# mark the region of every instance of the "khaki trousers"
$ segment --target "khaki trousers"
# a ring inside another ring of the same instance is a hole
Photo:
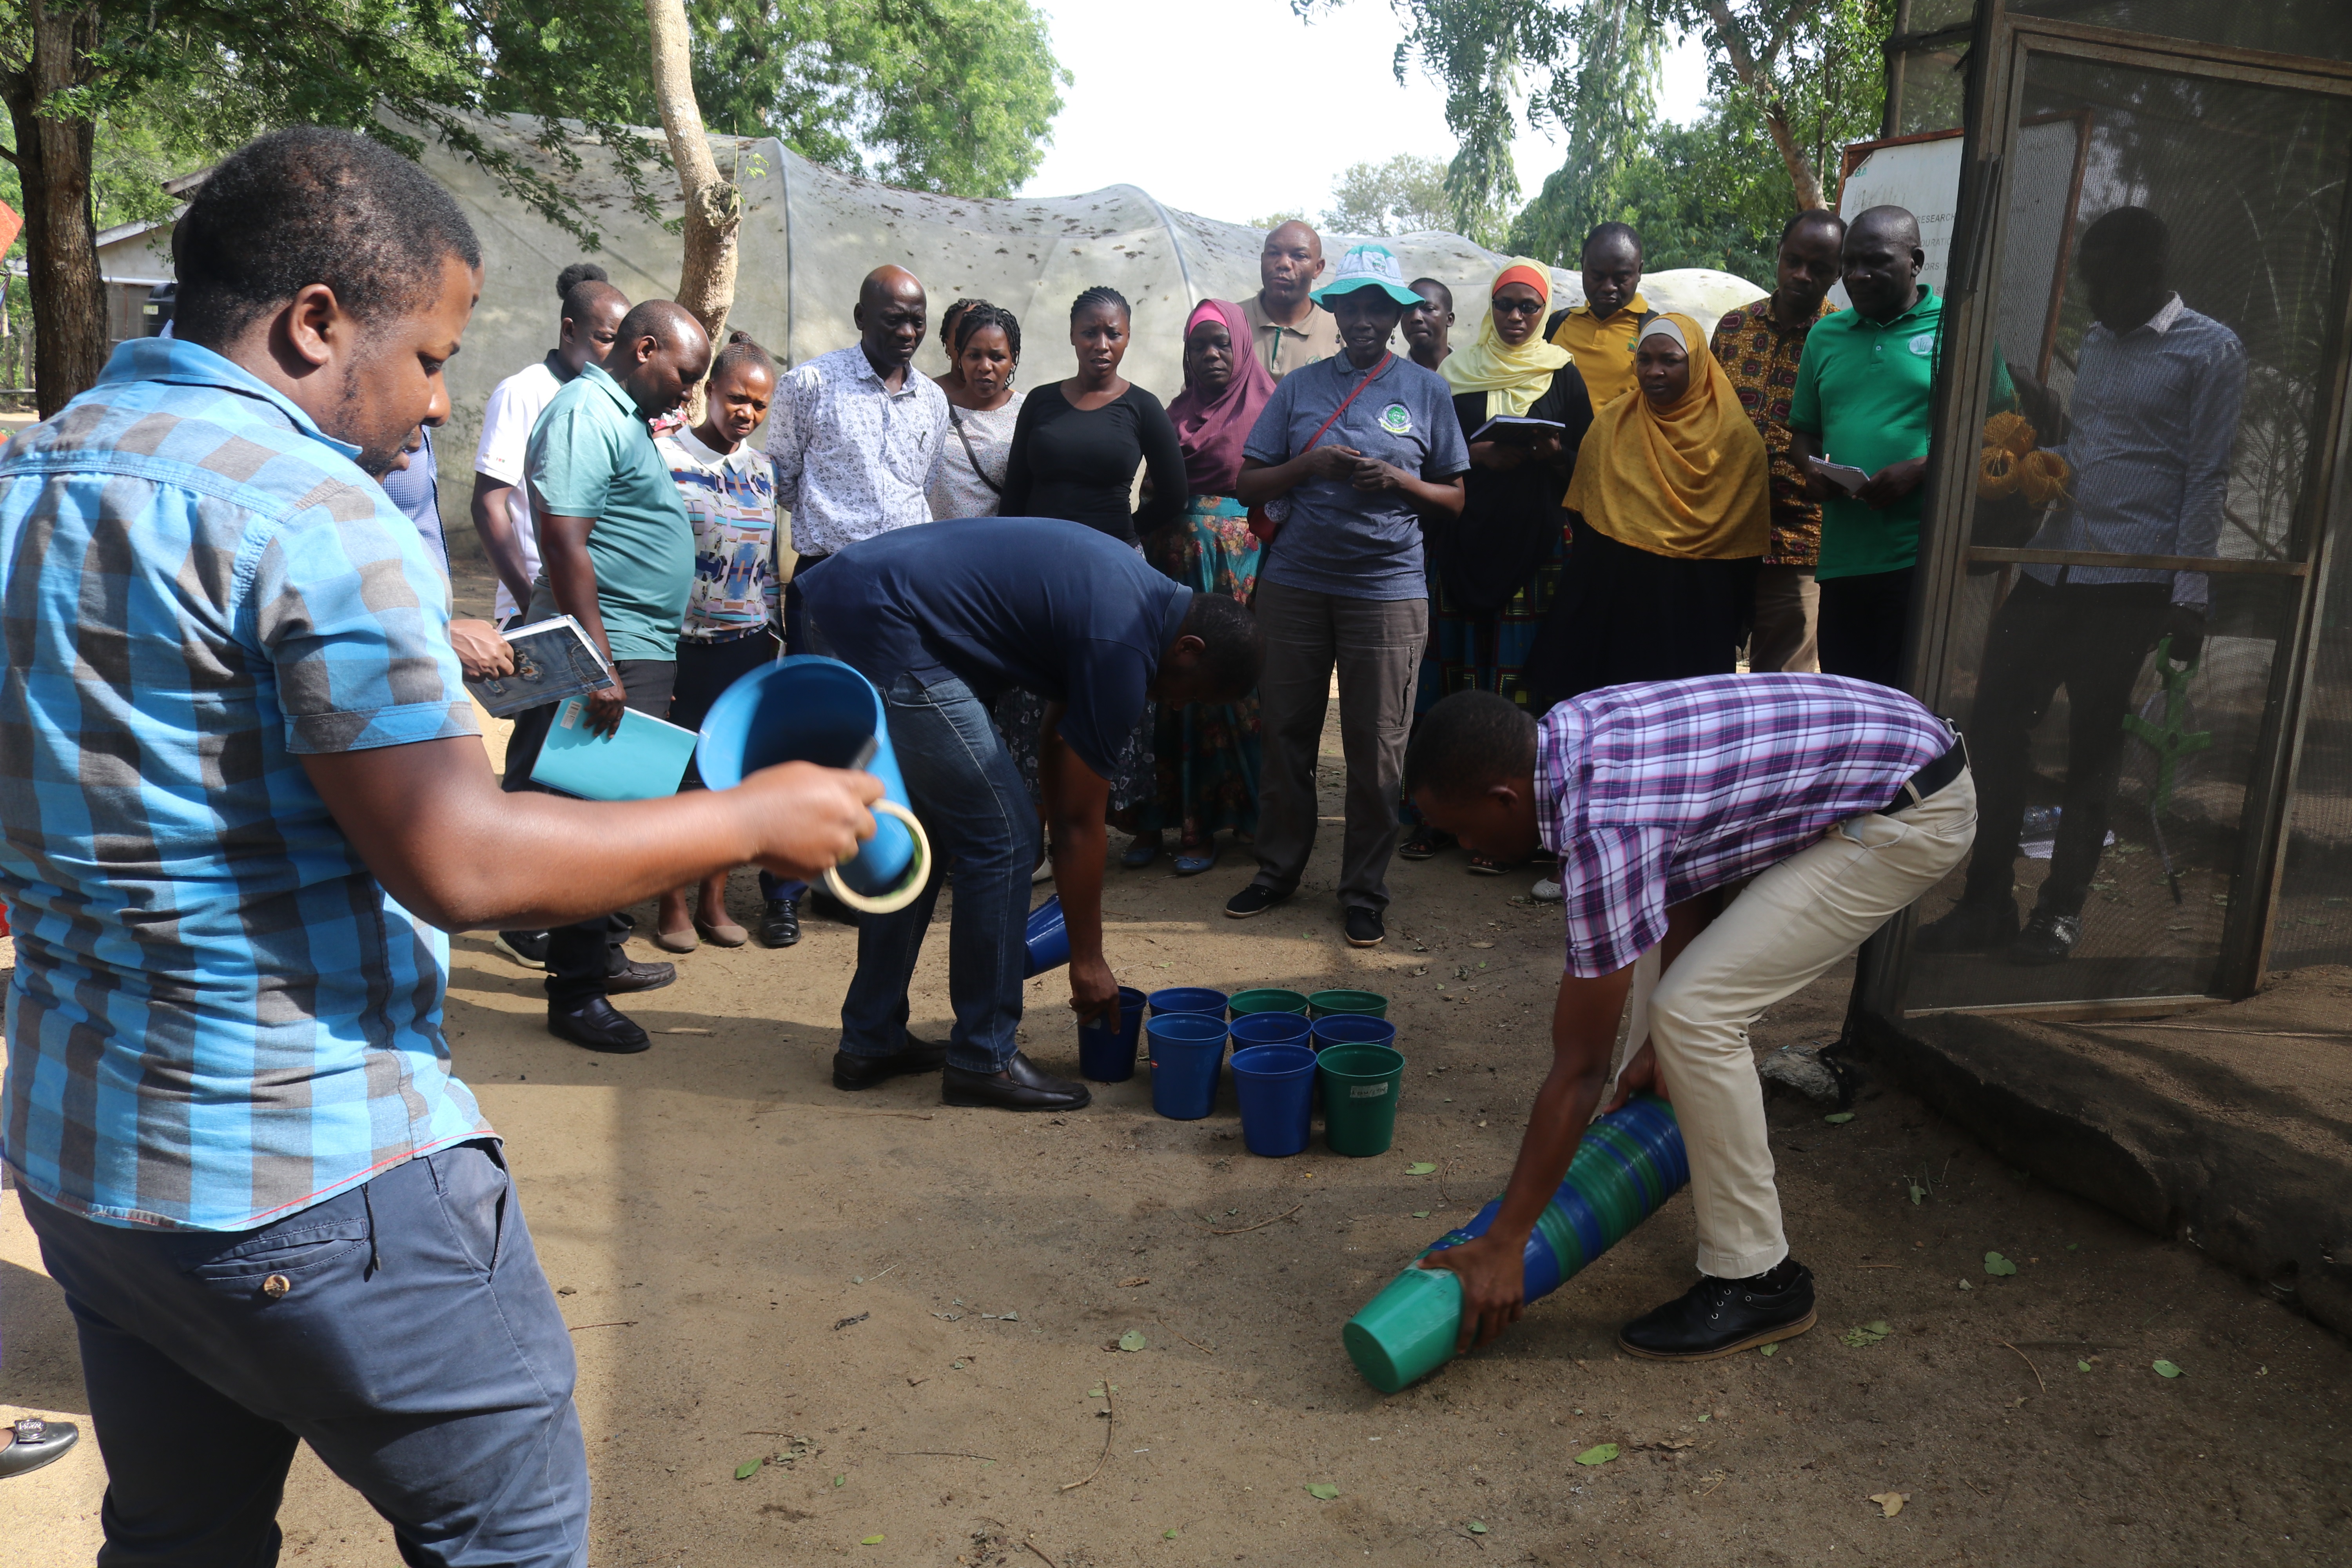
[[[1801,567],[1766,565],[1759,568],[1756,583],[1749,666],[1753,673],[1814,672],[1818,670],[1816,631],[1818,616],[1819,590],[1812,570]]]
[[[1970,849],[1977,820],[1974,782],[1966,771],[1945,788],[1896,816],[1863,815],[1841,822],[1816,842],[1757,876],[1660,975],[1654,947],[1635,967],[1625,1054],[1649,1038],[1680,1123],[1692,1173],[1699,1269],[1713,1278],[1741,1279],[1769,1270],[1789,1255],[1768,1140],[1761,1086],[1748,1041],[1748,1027],[1759,1015],[1820,976],[1957,867]]]

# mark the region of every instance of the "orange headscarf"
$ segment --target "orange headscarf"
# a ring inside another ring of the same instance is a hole
[[[1641,335],[1676,338],[1690,359],[1689,384],[1682,398],[1661,409],[1639,387],[1601,408],[1582,442],[1564,506],[1581,514],[1591,527],[1618,542],[1653,553],[1684,559],[1736,559],[1762,556],[1769,535],[1767,449],[1696,323],[1685,315],[1669,312],[1645,325]]]

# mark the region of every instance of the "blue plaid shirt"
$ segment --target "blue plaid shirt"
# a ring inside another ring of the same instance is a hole
[[[488,1131],[468,1090],[452,1076],[441,1023],[448,944],[386,895],[330,816],[299,758],[478,732],[447,638],[444,586],[416,530],[352,460],[359,449],[327,437],[293,404],[224,358],[187,342],[150,339],[120,344],[97,385],[0,452],[0,887],[16,927],[16,965],[7,1000],[5,1157],[29,1193],[100,1223],[237,1231],[286,1216],[406,1160]]]

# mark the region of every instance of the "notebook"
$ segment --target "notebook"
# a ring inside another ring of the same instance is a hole
[[[612,735],[599,735],[589,726],[586,698],[574,696],[562,702],[531,772],[532,782],[573,795],[593,800],[615,801],[667,797],[676,794],[698,737],[696,732],[633,710],[625,710],[620,726]]]
[[[1523,416],[1507,416],[1491,417],[1469,437],[1472,442],[1496,442],[1517,446],[1529,446],[1547,436],[1564,434],[1566,426],[1562,422]]]
[[[597,650],[572,616],[557,616],[502,633],[512,652],[515,668],[511,675],[466,679],[467,688],[492,717],[509,718],[524,710],[612,685],[613,678]]]

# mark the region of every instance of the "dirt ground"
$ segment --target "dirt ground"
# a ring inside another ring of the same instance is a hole
[[[1499,1189],[1547,1057],[1544,1025],[1559,963],[1559,913],[1524,900],[1527,878],[1469,877],[1458,855],[1393,868],[1390,944],[1351,952],[1337,931],[1337,789],[1308,884],[1296,902],[1247,924],[1217,912],[1248,871],[1238,851],[1200,879],[1113,870],[1105,900],[1109,956],[1127,984],[1362,985],[1389,994],[1409,1067],[1395,1148],[1382,1158],[1259,1160],[1243,1151],[1229,1087],[1206,1122],[1156,1118],[1144,1074],[1061,1118],[941,1109],[934,1079],[846,1097],[826,1077],[855,932],[819,918],[790,952],[704,950],[681,961],[678,984],[627,1005],[657,1038],[644,1057],[598,1058],[546,1035],[539,984],[474,935],[456,939],[447,1028],[459,1068],[506,1139],[535,1240],[575,1333],[594,1489],[592,1559],[602,1568],[710,1568],[830,1560],[907,1565],[1717,1562],[1755,1565],[2341,1563],[2352,1555],[2347,1346],[2231,1273],[2010,1171],[1913,1098],[1874,1087],[1844,1124],[1793,1097],[1770,1102],[1790,1232],[1820,1282],[1821,1327],[1776,1349],[1693,1367],[1634,1363],[1612,1349],[1616,1324],[1685,1288],[1693,1268],[1686,1194],[1486,1351],[1392,1398],[1374,1394],[1340,1352],[1339,1327],[1418,1248]],[[82,1402],[68,1318],[12,1203],[0,1211],[0,1413],[78,1416]],[[89,1441],[59,1464],[0,1486],[0,1568],[88,1562],[96,1543],[103,1468]],[[304,1450],[285,1503],[286,1558],[328,1568],[396,1562],[387,1529]],[[1832,1037],[1844,1002],[1841,972],[1775,1010],[1756,1033],[1759,1049]],[[1031,984],[1027,1049],[1049,1068],[1075,1072],[1076,1038],[1053,975]],[[911,998],[919,1034],[947,1030],[943,918]],[[739,874],[733,904],[747,918],[757,893]]]

